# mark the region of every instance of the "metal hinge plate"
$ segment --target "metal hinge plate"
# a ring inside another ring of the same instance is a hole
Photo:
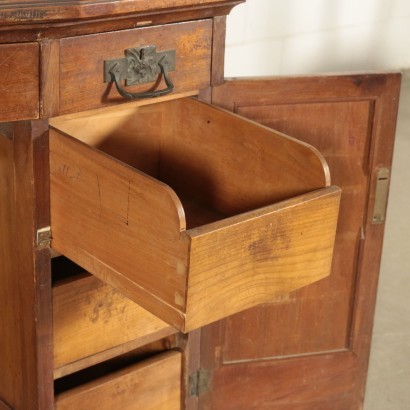
[[[372,220],[372,224],[380,224],[385,222],[387,206],[388,193],[389,189],[390,175],[390,169],[386,168],[380,168],[377,173],[377,177],[374,206]]]
[[[51,243],[51,228],[49,225],[48,227],[42,228],[38,230],[37,231],[37,235],[36,242],[38,249],[42,249],[50,247]]]
[[[211,371],[204,369],[199,369],[197,372],[189,376],[189,396],[191,397],[195,396],[199,396],[210,389],[211,379]]]

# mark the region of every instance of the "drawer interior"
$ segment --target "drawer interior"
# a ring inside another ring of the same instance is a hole
[[[329,274],[341,190],[331,186],[327,163],[316,149],[292,138],[222,110],[192,99],[177,100],[142,106],[130,105],[119,108],[57,118],[52,121],[50,135],[52,247],[65,255],[172,325],[184,331],[198,327],[319,280]]]
[[[194,100],[184,98],[162,103],[130,108],[124,107],[108,110],[95,111],[88,115],[62,117],[52,122],[59,130],[167,184],[174,190],[182,204],[188,229],[219,220],[322,188],[330,183],[330,176],[325,160],[313,147],[231,114]]]

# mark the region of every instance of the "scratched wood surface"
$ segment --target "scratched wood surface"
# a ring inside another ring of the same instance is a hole
[[[50,131],[52,247],[125,294],[162,319],[184,331],[193,329],[254,305],[266,302],[279,293],[285,293],[329,275],[340,191],[335,188],[320,189],[329,186],[330,181],[327,165],[317,150],[292,138],[193,99],[180,99],[158,104],[128,107],[111,111],[103,110],[103,115],[73,115],[54,120]],[[226,257],[225,267],[218,262],[219,254],[213,243],[217,243]],[[107,153],[101,152],[62,133],[74,135]],[[274,259],[268,250],[273,247],[277,253]],[[106,153],[116,156],[127,164],[110,157]],[[232,267],[227,275],[226,266]],[[280,202],[293,197],[290,202]]]
[[[83,274],[57,283],[53,288],[54,378],[67,374],[67,369],[72,372],[107,359],[111,356],[115,356],[166,336],[176,333],[177,330],[148,312],[121,294],[116,290],[100,281],[95,277]]]
[[[128,367],[57,395],[55,401],[55,410],[87,409],[94,410],[110,410],[114,409],[129,410],[181,410],[181,365],[182,355],[178,352],[168,352]]]

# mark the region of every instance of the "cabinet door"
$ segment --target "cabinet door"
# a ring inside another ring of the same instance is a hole
[[[351,410],[361,408],[364,395],[384,226],[382,215],[374,216],[377,185],[386,188],[392,157],[400,79],[398,74],[369,75],[325,76],[318,77],[232,80],[213,89],[213,103],[316,146],[324,155],[329,165],[333,184],[343,188],[332,270],[330,277],[264,305],[235,315],[206,327],[202,330],[201,351],[201,367],[211,372],[210,389],[199,396],[200,409],[224,410],[279,409]],[[379,189],[379,197],[383,200],[383,189]],[[377,208],[384,205],[378,201]]]

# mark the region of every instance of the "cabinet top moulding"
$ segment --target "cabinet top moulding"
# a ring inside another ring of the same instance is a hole
[[[11,0],[0,3],[0,26],[9,26],[25,24],[32,24],[65,22],[69,20],[79,20],[102,19],[107,16],[111,19],[117,17],[123,17],[129,15],[147,15],[168,12],[181,12],[192,11],[213,8],[213,7],[220,8],[232,7],[246,0],[131,0],[65,0],[60,1],[46,0],[34,0],[28,1],[14,0]]]

